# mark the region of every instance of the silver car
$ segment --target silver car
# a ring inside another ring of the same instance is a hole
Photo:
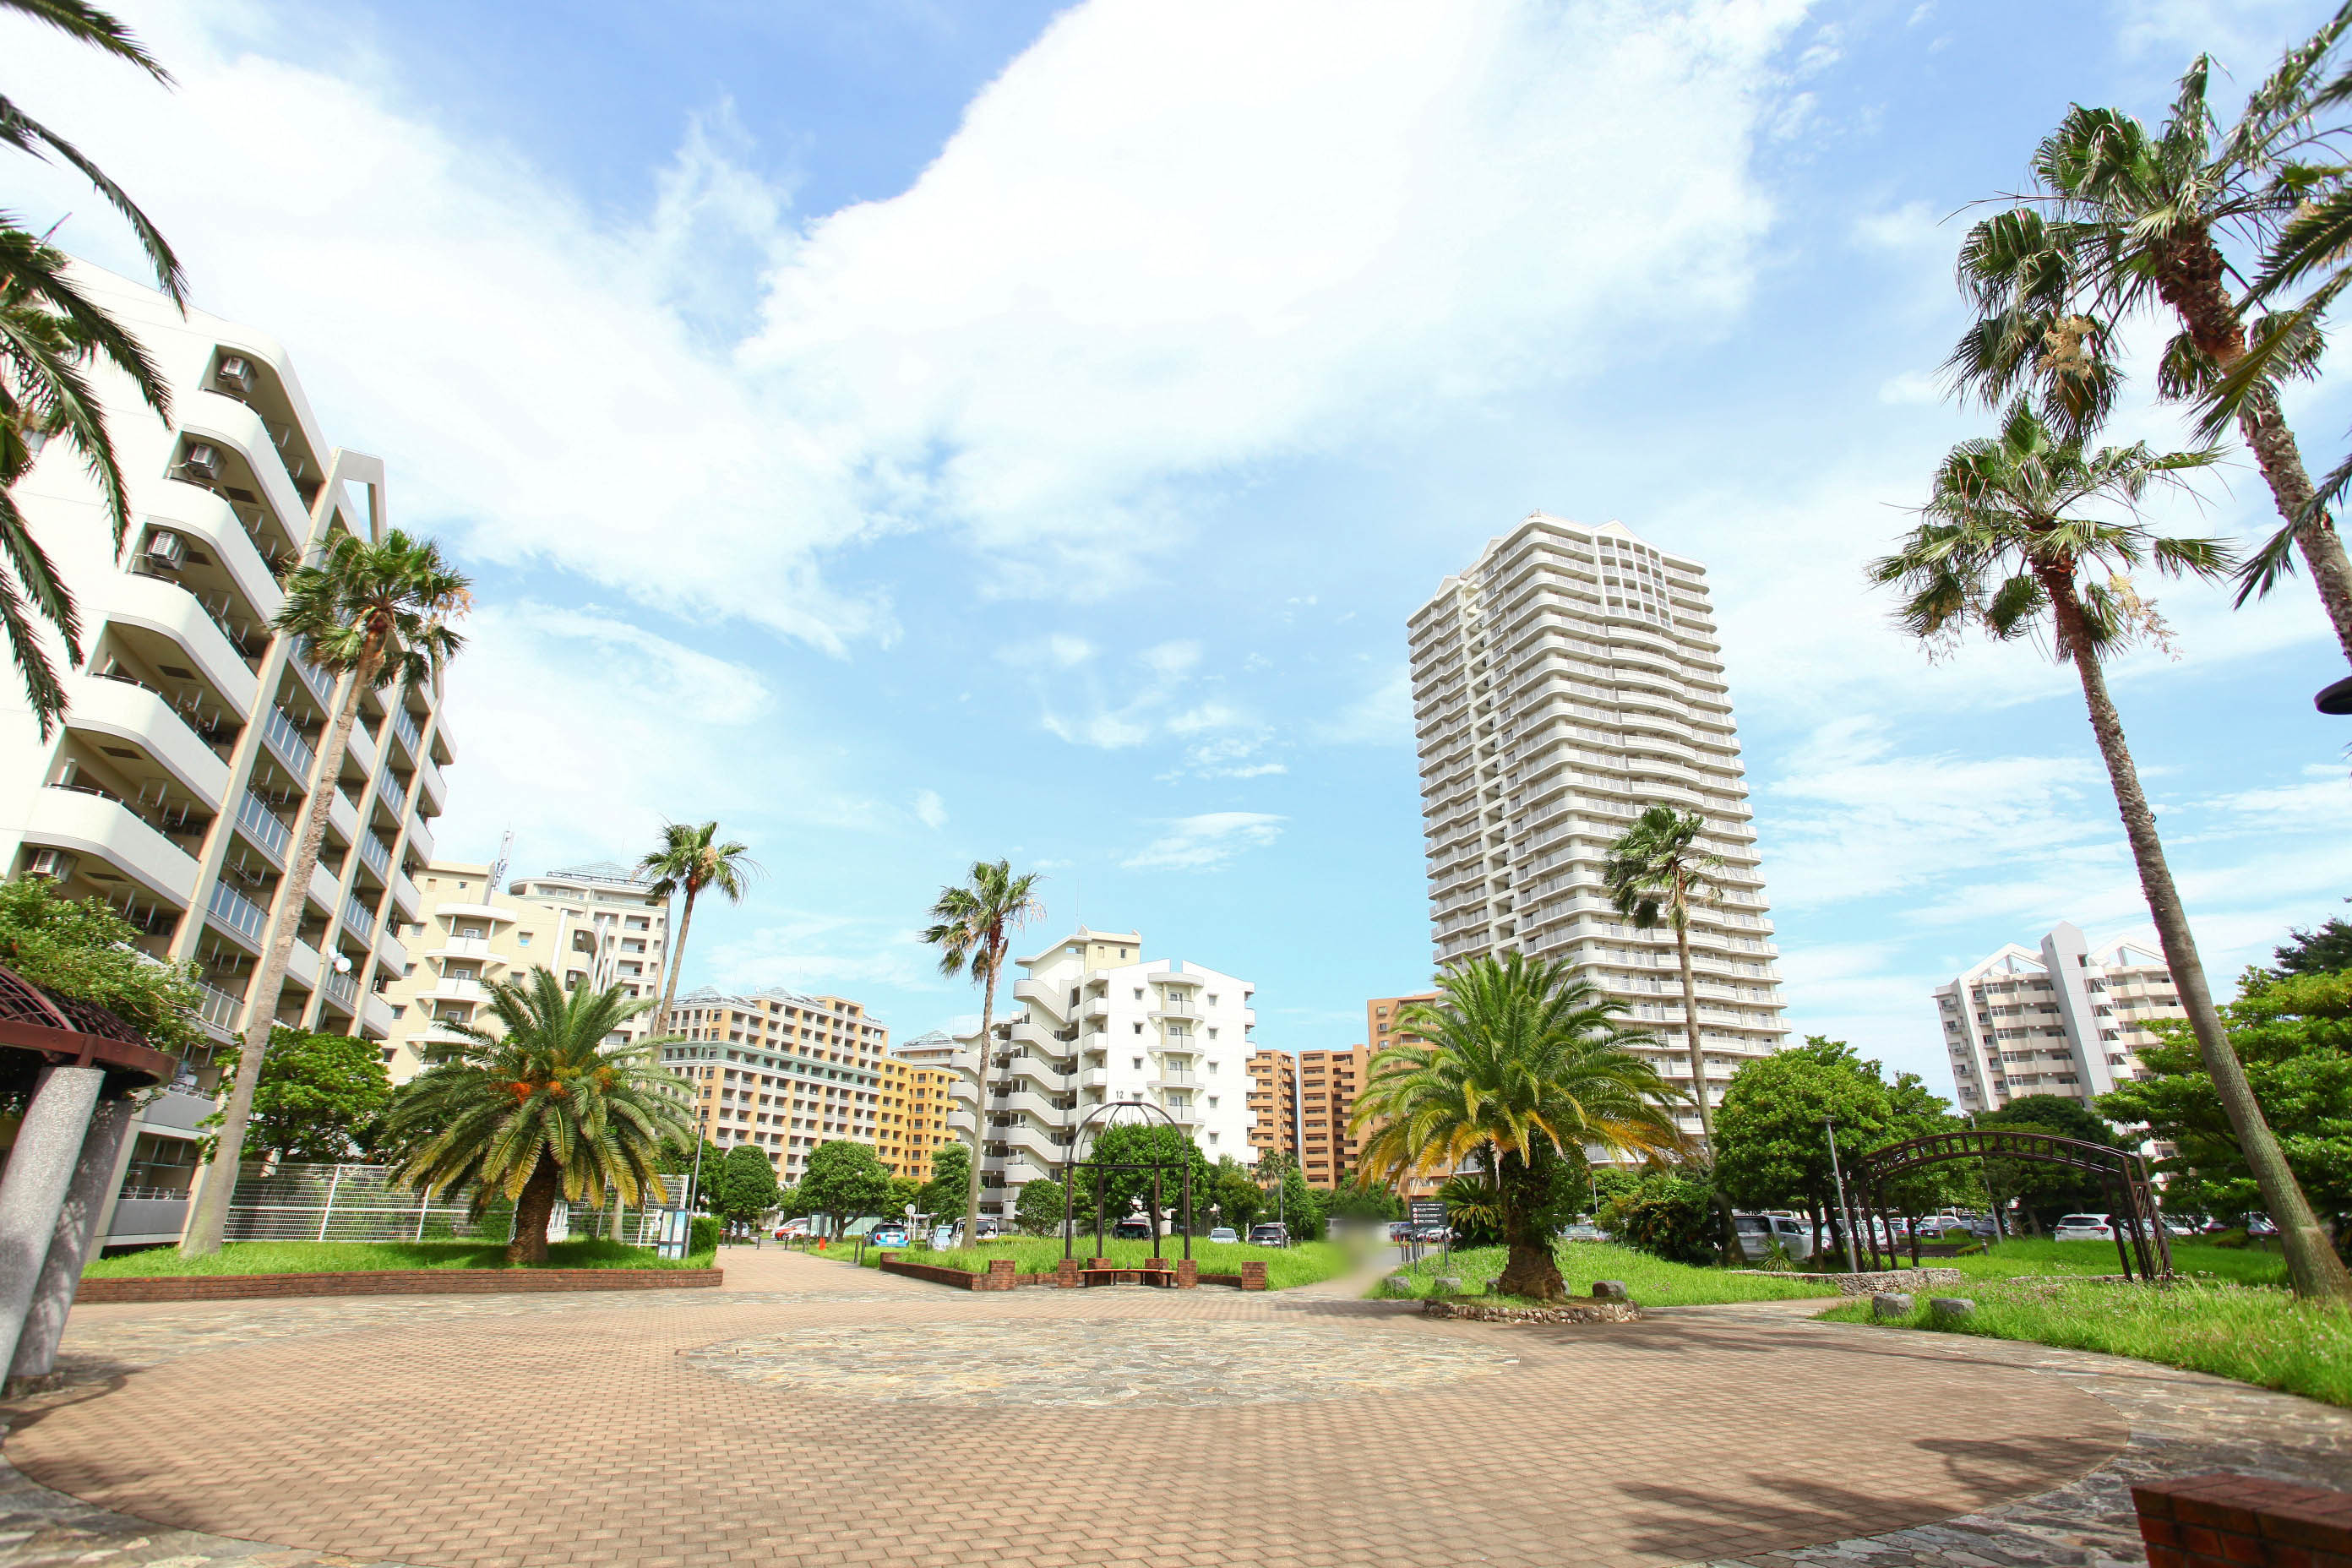
[[[1791,1217],[1761,1214],[1736,1213],[1734,1217],[1743,1253],[1750,1258],[1764,1258],[1776,1242],[1792,1260],[1802,1261],[1813,1257],[1816,1243],[1809,1223]]]

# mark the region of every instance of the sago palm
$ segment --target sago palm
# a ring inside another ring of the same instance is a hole
[[[483,1197],[500,1193],[515,1204],[509,1262],[544,1263],[552,1204],[559,1195],[575,1204],[614,1189],[623,1205],[667,1199],[657,1167],[666,1142],[694,1136],[687,1082],[659,1064],[660,1036],[621,1045],[606,1044],[613,1031],[653,1004],[628,996],[622,986],[565,988],[553,972],[541,965],[521,978],[491,983],[487,1001],[496,1029],[446,1022],[439,1026],[465,1038],[425,1047],[425,1069],[401,1090],[386,1117],[387,1135],[400,1151],[393,1178],[430,1194],[473,1188]]]
[[[339,679],[337,705],[320,749],[302,820],[246,1016],[247,1038],[265,1038],[272,1026],[325,838],[337,783],[362,695],[394,684],[419,687],[434,678],[464,644],[448,622],[470,606],[469,580],[446,565],[435,543],[393,530],[378,543],[337,532],[317,563],[292,573],[275,626],[281,636],[307,640],[310,659]],[[222,1115],[219,1139],[182,1244],[184,1256],[206,1256],[219,1249],[263,1052],[244,1052]]]
[[[2087,451],[2080,436],[2060,436],[2021,401],[2009,408],[1998,436],[1962,443],[1942,463],[1916,530],[1870,570],[1875,582],[1906,594],[1899,617],[1906,631],[1931,645],[1948,644],[1974,627],[2002,642],[2045,636],[2054,656],[2075,668],[2153,921],[2200,1049],[2282,1235],[2297,1290],[2312,1296],[2345,1300],[2352,1285],[2288,1167],[2222,1030],[2194,941],[2104,674],[2104,660],[2138,641],[2164,639],[2163,626],[2127,574],[2149,564],[2166,574],[2219,579],[2232,564],[2225,547],[2213,540],[2164,535],[2147,523],[2141,510],[2147,494],[2215,461],[2211,449],[2160,455],[2144,444]]]
[[[1948,364],[1962,385],[1999,406],[2026,380],[2044,384],[2069,361],[2103,365],[2084,346],[2137,310],[2168,311],[2180,326],[2159,365],[2159,389],[2166,396],[2225,404],[2264,478],[2284,526],[2244,563],[2240,600],[2267,592],[2300,550],[2347,660],[2352,658],[2352,564],[2323,509],[2276,395],[2281,376],[2308,373],[2315,363],[2316,336],[2287,317],[2247,322],[2242,277],[2226,247],[2260,247],[2295,209],[2311,173],[2298,160],[2316,143],[2312,120],[2326,62],[2346,35],[2350,5],[2289,55],[2252,95],[2236,123],[2224,132],[2207,102],[2211,63],[2200,56],[2183,77],[2168,119],[2154,132],[2120,110],[2075,106],[2035,151],[2030,207],[1979,223],[1963,246],[1959,279],[1981,313]],[[2105,407],[2099,403],[2072,433],[2085,435]]]
[[[698,825],[666,823],[661,847],[641,858],[637,871],[652,880],[652,893],[665,900],[683,895],[683,906],[661,1001],[652,1026],[656,1032],[667,1031],[696,901],[704,891],[715,889],[732,902],[740,903],[751,880],[761,869],[743,843],[721,839],[719,825],[714,820]]]
[[[1398,1023],[1420,1035],[1422,1043],[1391,1046],[1375,1054],[1350,1118],[1351,1130],[1364,1134],[1361,1168],[1374,1177],[1397,1182],[1454,1171],[1474,1153],[1490,1162],[1495,1205],[1509,1258],[1497,1287],[1502,1293],[1554,1300],[1566,1293],[1549,1232],[1539,1221],[1558,1167],[1595,1144],[1619,1153],[1653,1159],[1683,1145],[1672,1107],[1681,1094],[1633,1047],[1653,1044],[1648,1036],[1627,1028],[1599,990],[1566,964],[1513,953],[1474,961],[1438,977],[1438,1000],[1405,1007]]]
[[[966,885],[944,887],[929,913],[932,923],[923,933],[921,942],[938,950],[940,973],[950,979],[967,976],[983,986],[983,1014],[977,1046],[973,1145],[968,1174],[964,1233],[967,1241],[977,1239],[982,1162],[985,1152],[993,1003],[1013,932],[1045,912],[1034,895],[1040,878],[1035,872],[1014,876],[1006,859],[994,862],[974,862]]]

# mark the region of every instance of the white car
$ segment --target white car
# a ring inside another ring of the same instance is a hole
[[[1765,1258],[1776,1241],[1792,1260],[1802,1261],[1811,1257],[1816,1247],[1810,1224],[1792,1217],[1759,1214],[1736,1213],[1734,1218],[1743,1251],[1750,1259]]]
[[[1234,1228],[1220,1226],[1213,1229],[1205,1239],[1213,1243],[1237,1243],[1240,1239]]]
[[[2074,1214],[2062,1216],[2053,1234],[2053,1239],[2059,1241],[2113,1241],[2116,1234],[2112,1215],[2105,1214]]]

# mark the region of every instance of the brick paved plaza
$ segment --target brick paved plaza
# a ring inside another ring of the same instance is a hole
[[[2063,1352],[1809,1322],[1785,1309],[1662,1312],[1639,1324],[1521,1329],[1437,1321],[1340,1292],[959,1292],[772,1251],[729,1255],[727,1290],[95,1307],[77,1312],[67,1343],[75,1385],[16,1407],[5,1453],[26,1476],[81,1503],[16,1481],[0,1524],[0,1563],[396,1563],[448,1565],[806,1563],[1536,1563],[2106,1562],[2084,1543],[2116,1541],[2112,1480],[2155,1452],[2193,1468],[2231,1434],[2264,1451],[2299,1442],[2277,1473],[2340,1477],[2352,1437],[2335,1412],[2209,1380]],[[2055,1555],[1991,1555],[1947,1546],[1975,1527]]]

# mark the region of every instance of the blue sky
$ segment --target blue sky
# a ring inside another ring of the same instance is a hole
[[[1430,956],[1402,627],[1440,578],[1532,509],[1629,527],[1712,567],[1796,1029],[1844,1037],[1948,1088],[1927,990],[1992,948],[2069,917],[2101,937],[2145,921],[2075,688],[2027,649],[1972,650],[1934,666],[1897,637],[1860,580],[1947,446],[1985,422],[1937,401],[1932,374],[1961,321],[1948,279],[1963,205],[2016,184],[2032,142],[2076,99],[2158,113],[2190,54],[2210,48],[2248,82],[2327,8],[2313,3],[2043,5],[1746,0],[1525,5],[334,5],[126,0],[121,9],[182,78],[173,95],[28,38],[10,81],[137,193],[186,251],[198,302],[285,340],[333,439],[390,459],[396,518],[442,537],[479,579],[476,645],[453,675],[459,756],[442,845],[486,859],[511,825],[522,868],[639,853],[664,817],[721,817],[768,869],[745,905],[698,915],[688,981],[826,989],[864,999],[903,1036],[977,1009],[969,989],[938,982],[911,937],[930,898],[977,855],[1045,870],[1048,924],[1140,927],[1150,949],[1255,979],[1264,1042],[1308,1048],[1354,1042],[1365,997],[1425,983]],[[2209,590],[2162,591],[2181,657],[2138,656],[2117,672],[2117,694],[2219,978],[2352,893],[2344,728],[2311,712],[2308,693],[2341,670],[2306,584],[2242,614]],[[85,194],[16,164],[7,198],[103,264],[132,261]],[[2266,497],[2242,459],[2180,524],[2250,535]],[[2293,408],[2315,467],[2340,453],[2352,403],[2323,385]],[[2173,416],[2139,402],[2117,434],[2178,440]]]

